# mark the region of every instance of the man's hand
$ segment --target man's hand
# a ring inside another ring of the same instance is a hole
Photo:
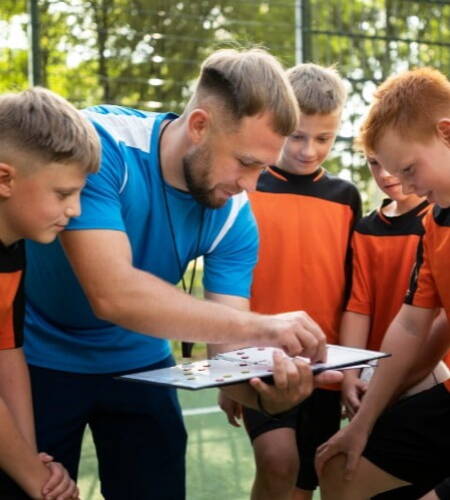
[[[222,410],[226,414],[228,421],[231,425],[236,427],[240,427],[242,425],[238,422],[242,417],[242,408],[241,404],[229,398],[223,391],[219,391],[218,402],[219,405]]]
[[[363,397],[367,389],[367,383],[359,378],[357,374],[345,372],[341,390],[342,398],[342,402],[345,408],[346,416],[351,420],[359,409]]]
[[[368,437],[368,433],[362,430],[352,421],[350,424],[339,431],[326,442],[317,448],[315,463],[317,473],[319,477],[327,461],[339,454],[344,454],[346,458],[346,463],[344,471],[344,478],[350,480],[354,471],[357,466],[362,453],[366,445]]]
[[[39,453],[38,458],[49,468],[50,476],[48,480],[44,485],[42,490],[43,498],[46,500],[79,500],[79,491],[74,481],[70,478],[66,469],[59,463],[53,461],[53,457],[45,453]]]
[[[277,414],[288,410],[307,398],[311,393],[316,385],[340,382],[342,379],[342,373],[331,371],[324,372],[316,377],[313,376],[310,366],[306,363],[298,359],[289,359],[279,352],[275,351],[273,357],[273,375],[274,385],[267,384],[257,377],[250,380],[250,384],[260,395],[261,401],[264,408],[269,414]]]
[[[300,356],[311,358],[311,362],[314,363],[321,361],[326,361],[326,336],[316,322],[304,311],[297,311],[269,316],[261,316],[264,322],[262,328],[264,335],[261,345],[267,340],[269,342],[265,345],[280,347],[290,356]]]

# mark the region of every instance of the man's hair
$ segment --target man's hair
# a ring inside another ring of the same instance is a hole
[[[347,96],[347,92],[343,81],[336,70],[332,67],[324,67],[311,63],[297,64],[286,72],[295,94],[301,112],[307,115],[320,114],[327,114],[337,111],[341,111],[345,103]]]
[[[271,112],[273,116],[273,130],[283,136],[290,135],[298,125],[298,109],[294,95],[281,64],[271,55],[263,49],[254,48],[249,50],[224,49],[216,51],[203,62],[200,74],[195,92],[187,107],[187,112],[206,102],[211,98],[220,103],[220,112],[225,120],[229,118],[234,125],[243,118],[257,115],[267,112]]]
[[[23,156],[33,158],[33,162],[23,161],[23,168],[27,168],[27,164],[34,164],[34,160],[40,165],[56,162],[77,164],[87,173],[95,172],[99,169],[100,153],[100,146],[97,134],[92,125],[65,99],[44,88],[34,87],[16,94],[11,93],[0,96],[0,161],[15,163]]]
[[[378,141],[387,129],[393,130],[405,139],[414,139],[425,142],[437,133],[436,124],[441,118],[450,117],[450,82],[444,75],[437,70],[426,67],[407,71],[389,78],[379,86],[374,95],[374,99],[367,115],[361,126],[359,136],[356,141],[356,146],[366,152],[374,151]]]

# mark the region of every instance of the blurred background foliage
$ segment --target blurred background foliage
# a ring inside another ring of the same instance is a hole
[[[189,95],[202,59],[214,49],[235,44],[246,46],[258,44],[268,49],[288,67],[300,59],[327,65],[335,64],[348,83],[350,98],[345,113],[343,126],[332,157],[328,162],[328,169],[354,181],[361,190],[368,209],[378,202],[362,158],[352,150],[351,145],[360,120],[377,85],[392,73],[415,66],[432,65],[448,75],[450,68],[450,0],[201,0],[36,0],[39,12],[39,27],[41,84],[61,94],[80,107],[105,102],[157,111],[181,111]],[[26,34],[29,22],[26,0],[1,0],[0,8],[0,91],[18,90],[28,86]],[[296,57],[296,32],[302,46]]]

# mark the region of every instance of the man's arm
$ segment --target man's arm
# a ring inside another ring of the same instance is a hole
[[[427,353],[423,351],[423,343],[435,314],[432,309],[421,308],[404,304],[387,331],[381,349],[386,352],[391,353],[392,357],[380,361],[359,409],[350,424],[339,432],[319,448],[316,458],[316,464],[319,474],[327,461],[332,457],[341,453],[345,454],[347,459],[345,474],[349,478],[357,464],[371,430],[377,418],[391,400],[420,354],[427,357]]]
[[[99,230],[64,231],[61,239],[66,253],[96,315],[101,318],[129,329],[154,336],[191,341],[205,341],[211,343],[230,343],[279,347],[294,355],[301,353],[316,360],[323,359],[325,355],[325,336],[316,323],[305,313],[299,312],[268,316],[235,310],[228,306],[198,299],[188,295],[153,275],[133,267],[131,250],[127,235],[121,231]]]
[[[37,452],[35,437],[31,392],[28,370],[22,348],[12,349],[0,350],[0,396],[9,409],[18,429],[30,446],[30,449]]]

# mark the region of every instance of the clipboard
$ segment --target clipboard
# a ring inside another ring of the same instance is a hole
[[[160,369],[138,372],[118,377],[125,380],[159,385],[190,390],[197,390],[240,383],[255,377],[267,379],[272,376],[272,360],[274,350],[283,351],[275,348],[251,347],[219,354],[212,359],[180,363],[174,366]],[[317,374],[327,370],[340,370],[359,367],[368,362],[372,363],[391,355],[387,353],[356,348],[331,345],[327,345],[327,361],[323,363],[318,363],[311,365],[313,373]],[[299,358],[309,363],[309,358]]]

